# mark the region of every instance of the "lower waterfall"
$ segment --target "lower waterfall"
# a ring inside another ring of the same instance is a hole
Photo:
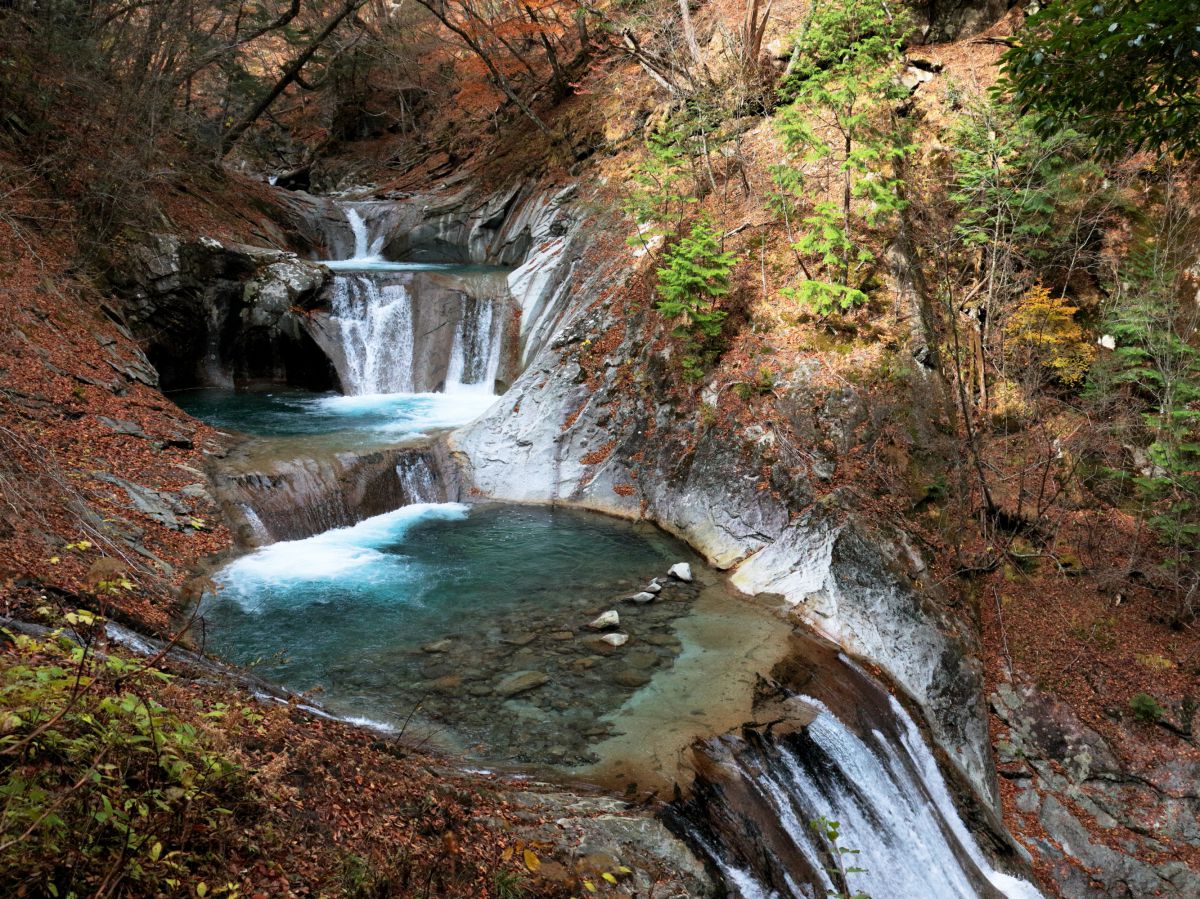
[[[832,677],[839,683],[823,692],[823,699],[774,685],[779,694],[765,723],[706,741],[695,748],[696,780],[691,795],[671,808],[674,824],[707,856],[726,881],[732,895],[748,899],[784,899],[867,894],[872,899],[1034,899],[1041,895],[1031,884],[995,869],[963,822],[935,760],[915,722],[899,702],[851,662],[841,656]],[[836,846],[826,837],[825,822],[837,822]]]
[[[348,273],[336,275],[331,286],[331,317],[337,325],[343,362],[339,372],[346,392],[358,395],[420,392],[438,387],[448,391],[463,387],[477,387],[490,393],[500,364],[502,337],[498,300],[474,297],[466,293],[436,296],[428,308],[416,309],[414,280],[421,275],[414,273],[399,275]]]

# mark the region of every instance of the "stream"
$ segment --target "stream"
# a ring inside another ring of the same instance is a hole
[[[799,634],[778,613],[778,597],[743,597],[686,545],[650,525],[559,507],[503,505],[454,490],[434,451],[441,436],[491,409],[526,349],[511,344],[516,318],[505,267],[385,259],[391,203],[342,203],[346,221],[330,227],[325,241],[333,273],[317,340],[337,371],[341,395],[278,388],[257,391],[189,390],[172,397],[186,412],[246,437],[226,466],[244,469],[246,481],[302,504],[314,491],[256,472],[264,459],[285,465],[343,490],[349,461],[377,450],[371,477],[387,479],[386,497],[402,497],[380,513],[297,516],[300,537],[281,539],[262,526],[254,549],[215,572],[220,589],[202,602],[205,648],[289,689],[314,695],[329,712],[364,725],[430,742],[473,762],[585,780],[622,792],[682,792],[665,814],[705,859],[732,895],[753,899],[826,896],[828,890],[863,890],[875,899],[1039,896],[1031,885],[994,869],[961,818],[923,735],[908,712],[871,676],[828,644]],[[858,850],[855,873],[836,874],[829,843],[811,825],[820,818],[840,822],[840,845]],[[690,565],[691,578],[670,577],[667,570],[680,561]],[[398,447],[425,455],[388,457]],[[255,518],[253,493],[243,503]]]

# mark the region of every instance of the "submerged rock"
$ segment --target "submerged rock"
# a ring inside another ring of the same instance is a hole
[[[608,610],[590,622],[588,626],[595,630],[602,630],[620,625],[620,618],[618,612],[614,610]]]
[[[494,689],[496,694],[505,697],[511,697],[540,687],[549,682],[550,678],[542,672],[530,671],[521,671],[509,675],[496,684]]]
[[[600,638],[602,642],[614,647],[618,647],[623,646],[629,639],[629,635],[622,633],[611,633],[605,635]]]
[[[669,570],[668,574],[679,581],[688,582],[693,582],[693,576],[690,564],[685,562],[675,563]]]
[[[651,675],[647,672],[634,669],[626,669],[615,674],[613,678],[614,683],[627,688],[639,688],[649,683],[651,679]]]

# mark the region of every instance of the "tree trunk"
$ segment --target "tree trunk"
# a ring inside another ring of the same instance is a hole
[[[367,0],[349,0],[346,4],[333,18],[302,53],[286,67],[280,78],[270,90],[235,124],[222,137],[219,153],[219,157],[223,158],[237,141],[288,87],[292,83],[298,78],[303,68],[343,21],[359,8]]]

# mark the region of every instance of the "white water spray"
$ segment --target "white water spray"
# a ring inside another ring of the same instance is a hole
[[[491,393],[499,366],[501,349],[499,335],[493,333],[495,316],[493,302],[486,300],[474,300],[465,296],[461,299],[461,312],[452,347],[446,379],[446,391],[479,390]]]
[[[414,334],[411,297],[403,284],[382,284],[368,275],[337,275],[332,286],[332,313],[339,326],[345,366],[343,376],[347,390],[356,395],[413,392]]]
[[[347,207],[346,216],[354,238],[354,251],[350,261],[366,263],[382,261],[382,250],[386,238],[386,234],[381,234],[372,239],[365,220],[355,208]]]

